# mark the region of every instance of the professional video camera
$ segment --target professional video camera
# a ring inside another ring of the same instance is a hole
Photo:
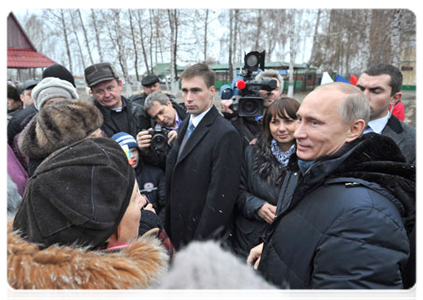
[[[151,142],[151,146],[154,150],[159,151],[164,151],[167,147],[168,137],[168,133],[171,131],[163,127],[159,124],[156,124],[153,130],[149,130],[148,133],[153,136],[152,137]]]
[[[276,80],[268,78],[263,78],[263,80],[253,80],[253,72],[257,72],[259,69],[264,70],[265,55],[265,51],[260,53],[256,51],[252,51],[245,55],[244,60],[245,64],[240,77],[235,78],[232,83],[232,86],[226,85],[222,86],[220,90],[220,98],[223,100],[229,99],[233,100],[233,104],[230,107],[233,111],[241,117],[255,117],[263,115],[264,99],[258,96],[258,91],[261,90],[271,91],[278,87]]]

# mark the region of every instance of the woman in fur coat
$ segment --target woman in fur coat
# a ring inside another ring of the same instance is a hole
[[[297,118],[296,113],[299,107],[300,103],[292,98],[284,97],[271,104],[265,114],[263,120],[263,132],[254,145],[248,145],[245,150],[240,187],[240,193],[237,202],[237,206],[239,214],[236,221],[236,229],[234,251],[246,259],[251,248],[260,243],[260,238],[265,230],[275,217],[276,207],[278,200],[279,190],[285,174],[284,170],[289,160],[291,154],[295,152],[295,141],[293,135],[295,128],[295,123]]]
[[[8,281],[11,287],[18,289],[112,289],[145,288],[158,283],[162,275],[166,273],[168,265],[168,255],[158,239],[152,235],[139,237],[139,226],[143,208],[148,202],[139,194],[134,172],[120,146],[108,137],[83,140],[62,148],[54,152],[41,163],[27,184],[22,203],[14,219],[8,222]]]

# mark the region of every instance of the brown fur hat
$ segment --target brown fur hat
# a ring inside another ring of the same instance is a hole
[[[91,133],[102,126],[103,122],[103,116],[96,106],[90,102],[85,100],[58,100],[45,107],[37,114],[25,128],[19,136],[18,145],[21,152],[30,158],[37,159],[43,159],[55,151],[65,146],[85,138]]]

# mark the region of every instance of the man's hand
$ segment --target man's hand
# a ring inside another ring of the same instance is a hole
[[[136,141],[137,139],[138,148],[142,151],[146,151],[151,145],[151,141],[152,137],[148,132],[147,130],[143,130],[145,131],[141,131],[137,134]],[[152,128],[149,129],[152,130]]]
[[[173,130],[169,132],[168,135],[168,145],[171,145],[172,144],[175,139],[176,141],[177,135],[178,137],[177,131]]]
[[[276,211],[276,206],[273,205],[268,203],[265,203],[257,212],[258,215],[268,223],[271,224],[273,221],[275,217]]]
[[[263,249],[264,243],[261,243],[250,250],[249,256],[247,258],[247,264],[251,266],[253,265],[253,266],[256,271],[259,265],[261,256]]]
[[[233,100],[221,100],[221,110],[222,112],[233,113],[233,110],[229,108],[233,103]]]

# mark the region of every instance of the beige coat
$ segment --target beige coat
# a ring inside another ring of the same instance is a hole
[[[39,250],[38,246],[22,239],[16,232],[12,231],[13,225],[12,219],[8,223],[8,249],[7,253],[8,275],[8,281],[11,287],[18,289],[118,289],[145,288],[157,284],[162,276],[167,272],[168,264],[168,257],[165,249],[157,238],[150,236],[141,238],[119,252],[95,251],[90,251],[85,248],[66,246],[61,247],[53,245],[43,250]]]

